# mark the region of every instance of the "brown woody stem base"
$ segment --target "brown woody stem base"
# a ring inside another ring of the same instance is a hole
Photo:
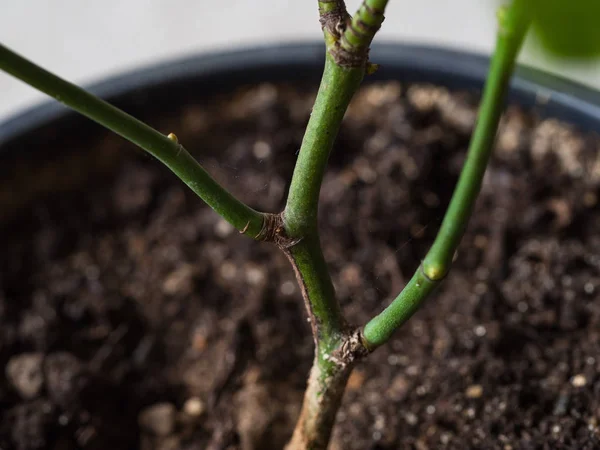
[[[358,329],[345,334],[340,340],[339,347],[329,354],[324,353],[317,348],[314,362],[311,370],[300,416],[297,423],[291,440],[285,450],[326,450],[330,439],[337,412],[340,406],[348,379],[357,362],[369,354],[369,350],[364,344],[363,336]]]
[[[316,357],[311,370],[301,412],[291,440],[286,447],[286,450],[326,450],[337,413],[341,403],[347,382],[354,365],[339,366],[339,369],[329,376],[323,376]]]

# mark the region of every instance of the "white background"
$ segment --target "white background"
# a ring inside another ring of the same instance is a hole
[[[63,77],[78,83],[89,83],[119,72],[162,60],[208,50],[226,49],[273,42],[286,42],[321,39],[316,0],[4,0],[0,0],[0,42]],[[495,8],[497,3],[493,0],[391,0],[379,39],[425,43],[490,53],[493,47],[495,32]],[[600,89],[600,61],[585,64],[544,59],[530,44],[521,58],[522,62],[567,76]],[[0,72],[0,120],[42,99],[42,95]],[[350,12],[355,10],[359,2],[346,1]]]

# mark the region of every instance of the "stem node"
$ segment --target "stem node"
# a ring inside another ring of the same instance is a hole
[[[292,238],[287,235],[284,224],[283,213],[276,214],[270,213],[264,213],[263,225],[259,233],[253,238],[258,241],[274,243],[278,247],[283,250],[288,250],[302,241],[303,237],[298,237]]]
[[[439,281],[443,280],[449,271],[449,267],[439,263],[429,263],[425,260],[422,264],[422,270],[424,275],[431,281]]]

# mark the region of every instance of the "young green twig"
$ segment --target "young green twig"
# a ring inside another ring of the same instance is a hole
[[[177,140],[174,134],[165,136],[137,119],[93,95],[34,64],[0,44],[0,69],[41,91],[125,138],[151,154],[163,163],[220,215],[237,229],[249,236],[259,238],[263,235],[264,215],[252,209],[237,199],[214,180]]]
[[[497,42],[483,95],[478,119],[469,148],[467,157],[457,185],[437,236],[430,250],[412,278],[394,301],[381,313],[365,325],[363,332],[365,343],[370,350],[386,342],[391,336],[419,307],[422,303],[447,274],[472,212],[492,150],[507,91],[517,57],[531,21],[531,12],[526,0],[513,0],[511,6],[499,14],[499,28]]]
[[[309,314],[315,342],[315,360],[311,372],[301,414],[287,450],[326,449],[333,423],[342,398],[346,383],[356,358],[363,353],[364,348],[358,334],[347,325],[342,315],[320,246],[317,221],[319,194],[325,168],[346,109],[370,67],[368,57],[369,46],[383,19],[383,11],[388,1],[376,0],[365,0],[353,19],[348,15],[343,0],[320,0],[319,4],[320,18],[327,49],[324,73],[295,168],[283,217],[285,233],[299,242],[285,251],[295,270]]]

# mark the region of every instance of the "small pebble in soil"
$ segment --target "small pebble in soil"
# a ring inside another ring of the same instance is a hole
[[[481,337],[485,336],[487,331],[485,327],[481,325],[477,325],[474,330],[474,334],[479,337]]]
[[[399,361],[399,359],[398,355],[391,354],[393,355],[389,355],[387,360],[389,365],[396,366],[394,365],[398,365]]]
[[[587,384],[587,380],[585,376],[582,374],[577,374],[571,378],[571,385],[577,388],[583,387]]]
[[[340,277],[344,282],[346,284],[350,287],[354,287],[355,288],[362,285],[361,272],[361,268],[357,264],[351,263],[344,267],[340,273]]]
[[[43,355],[40,353],[24,353],[10,359],[6,367],[6,376],[9,381],[22,398],[27,399],[31,399],[37,396],[40,391],[43,384],[43,376],[42,365]]]
[[[254,286],[261,284],[265,279],[265,274],[264,270],[258,267],[254,266],[249,266],[246,271],[246,279],[248,283]]]
[[[230,261],[226,261],[221,265],[220,270],[220,274],[223,278],[225,280],[230,281],[236,278],[237,270],[236,266]]]
[[[200,398],[196,397],[191,397],[184,403],[183,410],[187,416],[196,418],[202,415],[205,409],[204,404]]]
[[[419,367],[415,365],[411,365],[405,371],[407,375],[411,376],[415,376],[419,375],[420,371]]]
[[[347,385],[347,389],[351,391],[355,391],[361,388],[364,383],[365,379],[365,375],[362,371],[356,370],[354,370],[351,374],[348,380]]]
[[[422,397],[424,396],[429,392],[429,388],[425,385],[419,385],[415,390],[416,394],[420,397]]]
[[[403,400],[407,395],[410,388],[410,384],[408,380],[402,375],[397,375],[393,380],[390,387],[387,391],[387,396],[397,401]]]
[[[170,403],[158,403],[145,409],[139,414],[138,421],[141,428],[147,432],[157,436],[168,436],[174,431],[175,425],[175,415],[176,411],[174,406]]]
[[[287,281],[283,282],[280,288],[282,294],[288,296],[294,294],[295,290],[295,286],[293,282],[291,281]]]
[[[417,416],[415,414],[411,413],[408,413],[405,415],[405,419],[408,424],[412,426],[417,424],[418,420]]]
[[[191,290],[191,283],[193,276],[193,269],[191,265],[187,264],[182,264],[169,274],[168,274],[163,283],[162,289],[165,294],[172,295],[182,291],[187,291]]]
[[[386,423],[385,416],[380,414],[381,415],[377,415],[375,419],[374,425],[373,425],[376,430],[384,430],[386,426]]]
[[[447,445],[450,441],[451,439],[451,435],[448,433],[442,433],[440,436],[440,441],[443,445]]]
[[[470,386],[466,389],[465,394],[468,398],[472,399],[476,399],[480,398],[483,394],[483,390],[482,386],[478,384],[475,384]]]
[[[221,238],[225,238],[229,236],[234,231],[234,227],[223,219],[220,219],[217,223],[214,228],[216,235]]]
[[[253,155],[254,155],[256,159],[260,160],[268,158],[271,154],[271,147],[267,142],[259,140],[259,141],[255,142],[253,146]]]

